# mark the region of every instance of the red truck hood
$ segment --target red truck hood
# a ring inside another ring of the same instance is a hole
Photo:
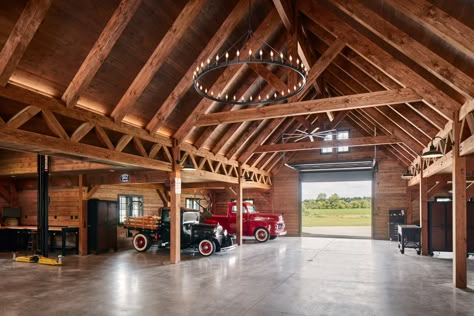
[[[283,221],[283,219],[282,215],[270,213],[253,213],[255,214],[250,214],[250,219],[251,219],[255,221],[274,221],[276,222]]]

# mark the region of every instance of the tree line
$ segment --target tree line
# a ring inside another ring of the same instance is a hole
[[[371,197],[350,197],[352,198],[344,197],[340,197],[335,193],[327,197],[326,193],[319,193],[316,199],[308,199],[303,201],[303,208],[306,209],[351,209],[366,208],[370,208],[371,204]]]

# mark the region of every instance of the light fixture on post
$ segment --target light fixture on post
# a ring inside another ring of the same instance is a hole
[[[298,94],[305,88],[308,70],[299,58],[294,59],[292,55],[286,56],[280,51],[278,51],[264,41],[258,38],[253,32],[251,26],[251,1],[249,0],[249,29],[242,37],[227,50],[210,57],[205,61],[201,61],[196,68],[193,75],[193,85],[198,94],[213,101],[222,103],[242,105],[263,105],[285,101]],[[259,94],[251,95],[230,95],[224,91],[214,91],[205,84],[206,76],[213,77],[216,71],[220,69],[226,69],[232,66],[242,66],[252,64],[261,65],[265,67],[271,65],[281,68],[287,69],[289,73],[294,73],[298,78],[295,85],[284,90],[264,95]],[[249,43],[252,38],[261,45],[254,53],[252,49],[247,47],[248,52],[244,52],[245,43]]]
[[[401,179],[407,180],[411,180],[414,176],[414,175],[410,170],[410,168],[406,168],[408,169],[401,175]]]
[[[426,159],[435,158],[439,158],[443,156],[444,154],[434,146],[434,140],[438,138],[440,141],[441,142],[447,143],[446,140],[439,136],[436,136],[431,140],[430,145],[428,151],[422,153],[421,158]],[[453,143],[451,143],[451,145],[452,147]]]

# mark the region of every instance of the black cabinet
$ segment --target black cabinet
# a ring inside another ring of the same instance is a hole
[[[402,225],[406,224],[405,211],[402,209],[395,209],[393,210],[389,210],[389,237],[391,241],[397,241],[398,239],[398,225]]]
[[[88,252],[97,254],[107,252],[112,249],[115,251],[117,250],[117,234],[118,214],[117,203],[113,201],[107,201],[94,199],[88,200]]]
[[[453,220],[452,201],[446,202],[428,202],[428,252],[431,254],[436,251],[445,252],[453,252],[453,229],[452,231]],[[467,202],[467,253],[474,253],[474,202]]]

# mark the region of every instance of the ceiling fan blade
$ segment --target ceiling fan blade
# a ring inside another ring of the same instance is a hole
[[[314,137],[311,135],[309,135],[310,141],[313,142],[314,142]]]

